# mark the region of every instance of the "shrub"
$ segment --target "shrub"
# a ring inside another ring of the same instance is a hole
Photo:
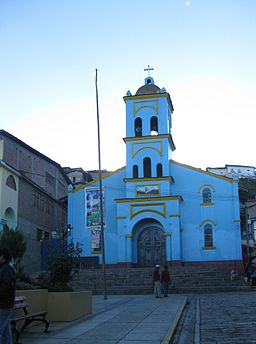
[[[8,250],[14,261],[14,264],[19,264],[26,250],[26,244],[25,239],[21,231],[17,229],[16,230],[10,229],[6,230],[4,230],[2,234],[0,236],[0,248],[3,249],[3,248]]]
[[[73,241],[68,244],[63,239],[59,245],[57,249],[50,253],[47,264],[48,268],[48,271],[39,275],[37,280],[42,288],[46,288],[50,291],[72,291],[72,288],[67,284],[71,280],[75,271],[76,263],[76,259],[80,257],[82,250],[79,243],[74,244]]]

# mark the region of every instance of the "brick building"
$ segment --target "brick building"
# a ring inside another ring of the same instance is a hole
[[[61,166],[57,163],[4,130],[0,130],[0,233],[5,229],[11,228],[14,229],[18,228],[25,236],[27,247],[23,262],[26,272],[31,273],[41,269],[41,241],[48,240],[52,237],[52,232],[61,232],[67,229],[67,187],[70,182],[66,175],[63,171]]]

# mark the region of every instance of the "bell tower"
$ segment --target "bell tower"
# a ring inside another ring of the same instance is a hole
[[[172,129],[172,120],[173,106],[170,96],[163,87],[162,90],[154,84],[154,79],[148,75],[145,79],[144,85],[142,85],[133,96],[129,90],[124,98],[126,105],[126,136],[124,140],[126,144],[126,197],[132,197],[147,194],[151,196],[163,196],[170,195],[170,185],[172,180],[169,161],[172,156],[172,152],[175,148],[172,138],[171,127]],[[147,71],[152,70],[148,67]]]
[[[125,186],[125,196],[120,199],[115,199],[117,206],[118,234],[120,239],[118,249],[119,261],[134,262],[143,266],[150,266],[157,263],[175,260],[180,261],[180,205],[182,197],[174,194],[171,159],[172,153],[175,148],[172,137],[172,120],[173,106],[170,96],[164,88],[160,88],[154,83],[154,79],[149,75],[145,79],[144,85],[140,87],[133,96],[129,90],[124,98],[126,106],[126,136],[124,140],[126,147],[126,168],[124,180]]]

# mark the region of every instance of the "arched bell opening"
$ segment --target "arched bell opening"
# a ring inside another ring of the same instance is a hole
[[[152,116],[150,120],[150,127],[151,135],[158,135],[158,120],[156,116]]]
[[[136,117],[134,124],[135,136],[137,137],[141,137],[142,135],[142,120],[139,116],[137,119]]]

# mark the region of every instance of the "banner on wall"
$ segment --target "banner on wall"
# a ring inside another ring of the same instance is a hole
[[[101,228],[99,227],[92,227],[91,230],[91,247],[94,251],[94,249],[100,250],[101,248],[100,241],[101,243]]]
[[[98,189],[90,189],[86,191],[85,197],[86,201],[86,226],[89,227],[96,227],[101,225],[100,202],[100,190]],[[103,223],[105,226],[104,213],[104,191],[102,191],[103,212]]]

